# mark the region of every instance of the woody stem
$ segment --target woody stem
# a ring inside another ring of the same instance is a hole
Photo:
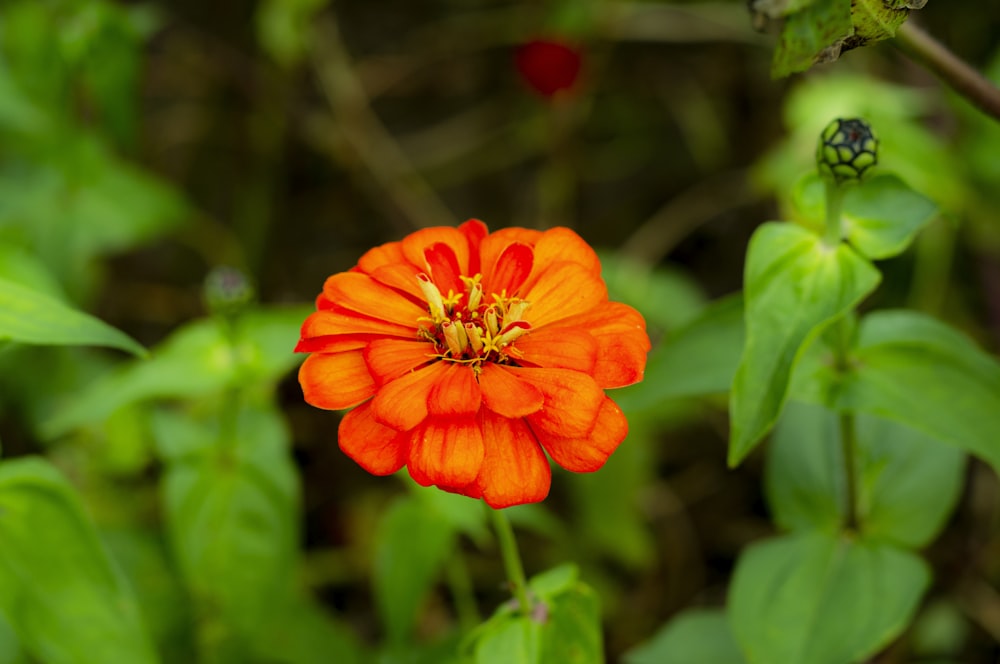
[[[511,524],[504,511],[486,506],[486,510],[490,513],[494,528],[497,534],[508,581],[512,587],[512,591],[518,602],[518,609],[521,614],[526,615],[530,614],[531,606],[528,595],[525,575]]]
[[[1000,120],[1000,89],[991,81],[955,55],[947,48],[911,21],[907,21],[897,30],[895,44],[908,55],[926,68],[982,111],[995,119]]]

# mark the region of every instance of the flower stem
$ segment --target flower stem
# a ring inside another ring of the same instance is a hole
[[[834,248],[839,245],[843,237],[842,211],[843,195],[843,190],[835,180],[827,179],[825,183],[826,195],[826,228],[824,236],[824,242],[827,247]]]
[[[524,615],[529,615],[531,611],[531,604],[528,597],[526,580],[520,556],[510,522],[503,510],[493,509],[486,506],[497,534],[500,546],[506,574],[514,595],[517,600],[519,612]]]
[[[839,413],[839,433],[844,467],[846,502],[844,519],[845,530],[856,531],[859,525],[857,475],[856,469],[857,451],[857,426],[855,414],[849,411]],[[853,333],[851,319],[853,313],[846,313],[836,324],[835,356],[834,363],[837,374],[845,374],[850,368],[850,351]]]
[[[839,426],[842,452],[844,459],[847,501],[844,523],[845,530],[856,531],[859,525],[858,512],[858,501],[856,465],[857,447],[855,414],[850,412],[845,412],[840,414]]]

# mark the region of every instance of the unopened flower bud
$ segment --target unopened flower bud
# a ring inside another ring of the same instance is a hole
[[[816,156],[818,169],[824,177],[831,178],[838,184],[850,180],[860,180],[868,169],[877,164],[877,155],[878,141],[868,123],[859,118],[845,119],[838,118],[829,124],[821,133]]]
[[[206,277],[203,293],[205,302],[209,311],[225,318],[231,318],[237,315],[255,300],[255,290],[251,282],[243,272],[235,268],[227,266],[217,266]]]

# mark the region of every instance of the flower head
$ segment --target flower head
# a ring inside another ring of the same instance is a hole
[[[536,39],[520,45],[515,53],[515,64],[524,81],[541,96],[551,98],[560,92],[572,89],[579,77],[582,66],[582,56],[579,48],[557,39]]]
[[[843,119],[838,118],[828,124],[821,134],[817,148],[817,165],[821,174],[839,184],[846,181],[860,180],[870,168],[877,163],[878,141],[868,123],[861,118]]]
[[[603,391],[641,381],[650,344],[641,315],[626,305],[609,301],[596,254],[577,234],[563,227],[543,232],[511,227],[491,234],[482,222],[473,219],[457,227],[431,227],[366,252],[352,270],[328,277],[316,309],[304,322],[296,351],[309,353],[298,376],[307,402],[325,409],[352,409],[339,424],[340,449],[371,473],[385,476],[406,467],[416,482],[484,500],[492,507],[503,507],[545,499],[550,485],[550,468],[546,455],[568,471],[587,472],[599,469],[626,435],[628,425],[621,411]]]

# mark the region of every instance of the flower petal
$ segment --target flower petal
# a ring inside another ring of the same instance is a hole
[[[600,386],[605,389],[623,387],[642,380],[648,352],[651,346],[642,315],[630,306],[616,302],[605,302],[590,311],[558,321],[543,329],[572,327],[587,329],[598,343],[597,359],[592,374]],[[539,334],[542,330],[532,330],[532,335]],[[523,341],[518,339],[517,346],[521,347]]]
[[[373,270],[370,275],[373,279],[398,291],[405,293],[418,300],[423,300],[423,295],[417,279],[418,269],[407,262],[404,261],[396,264],[381,266]]]
[[[395,290],[359,272],[347,272],[336,274],[328,278],[324,285],[324,296],[338,306],[379,320],[392,322],[410,329],[416,334],[417,319],[427,315],[427,311]]]
[[[375,383],[368,371],[360,350],[338,353],[315,353],[308,356],[299,369],[298,378],[306,401],[316,407],[334,410],[350,408],[371,397],[375,392]]]
[[[567,438],[544,434],[535,429],[539,441],[554,461],[565,469],[575,472],[590,472],[598,470],[627,435],[628,429],[626,418],[616,404],[609,398],[605,397],[593,430],[585,437]]]
[[[356,335],[361,334],[412,338],[416,335],[414,327],[409,327],[379,319],[356,315],[345,310],[327,309],[321,309],[309,315],[303,323],[300,334],[302,339],[334,335]]]
[[[530,246],[517,242],[508,245],[497,258],[495,263],[486,270],[483,277],[483,290],[488,295],[505,291],[508,296],[514,296],[532,271],[533,261],[533,252]]]
[[[316,352],[331,353],[338,353],[351,350],[363,349],[369,342],[365,339],[356,335],[340,335],[336,336],[322,336],[305,339],[301,339],[294,348],[294,352],[299,353],[312,353]]]
[[[442,362],[447,367],[428,395],[427,410],[430,415],[474,415],[479,409],[482,397],[480,386],[471,367],[453,362]]]
[[[491,234],[483,240],[480,246],[481,269],[489,269],[496,264],[499,257],[508,246],[513,243],[519,243],[531,247],[541,238],[542,232],[537,230],[514,227],[501,229]]]
[[[425,255],[425,251],[433,245],[440,243],[447,245],[454,251],[457,261],[460,273],[467,274],[469,262],[469,247],[467,237],[456,227],[432,227],[422,229],[412,233],[402,240],[402,249],[406,258],[421,271],[429,270]]]
[[[556,227],[544,232],[535,245],[535,263],[541,273],[552,264],[560,262],[572,262],[580,265],[594,274],[600,276],[601,268],[599,259],[593,248],[575,232],[565,227]]]
[[[401,431],[411,430],[423,421],[428,416],[427,403],[429,394],[446,369],[443,362],[436,362],[406,374],[380,387],[373,401],[373,414],[376,420],[385,425]]]
[[[592,375],[598,356],[598,342],[587,330],[561,326],[549,326],[533,330],[516,340],[512,354],[517,360],[518,364],[542,367],[571,369]]]
[[[583,313],[607,300],[607,289],[599,274],[595,274],[580,264],[569,262],[560,262],[554,264],[544,272],[536,276],[532,276],[522,289],[522,297],[532,304],[525,317],[533,326],[538,327],[565,317]]]
[[[396,472],[406,463],[409,451],[409,435],[382,425],[373,418],[370,400],[349,412],[342,418],[339,426],[338,439],[340,449],[367,471],[376,475],[388,475]]]
[[[513,418],[520,417],[536,412],[542,408],[544,399],[541,391],[533,385],[519,378],[502,366],[491,363],[484,363],[479,377],[479,381],[484,405],[490,410],[500,415]]]
[[[461,487],[471,484],[479,474],[483,462],[484,452],[483,431],[476,417],[449,417],[445,418],[429,418],[411,434],[409,456],[407,467],[414,480],[423,486],[436,485],[444,489],[460,491]]]
[[[376,339],[368,344],[363,354],[370,373],[378,385],[383,385],[434,360],[434,346],[426,341],[418,340]]]
[[[481,272],[480,255],[480,246],[482,242],[489,234],[488,227],[481,221],[477,219],[469,219],[458,227],[458,228],[466,237],[470,253],[470,260],[468,270],[468,277]]]
[[[390,242],[380,246],[372,248],[360,257],[358,261],[357,266],[360,270],[370,275],[377,269],[384,266],[397,265],[403,263],[405,259],[400,242]]]
[[[543,395],[543,409],[526,417],[536,433],[564,437],[577,438],[587,436],[593,427],[605,395],[592,378],[584,373],[563,369],[507,367],[507,371],[537,388]]]
[[[448,244],[440,242],[432,245],[425,250],[424,255],[432,279],[442,294],[447,295],[450,291],[454,293],[461,293],[465,291],[464,285],[460,278],[461,272],[455,252]]]
[[[509,419],[484,410],[482,422],[485,453],[480,471],[473,485],[476,489],[470,493],[480,494],[490,507],[497,509],[520,504],[542,501],[548,494],[551,481],[551,467],[537,440],[523,419]]]

